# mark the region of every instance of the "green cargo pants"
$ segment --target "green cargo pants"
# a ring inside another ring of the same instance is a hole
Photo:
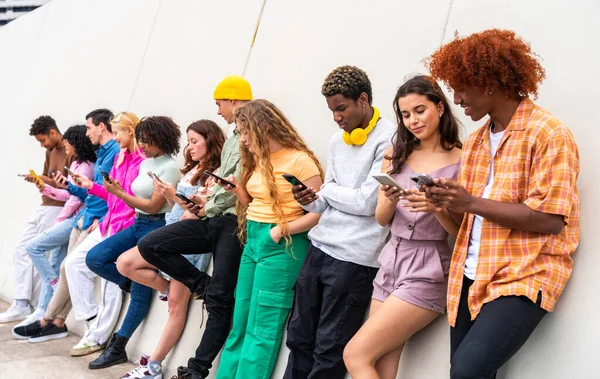
[[[270,379],[279,351],[284,330],[284,324],[293,302],[294,293],[292,289],[305,259],[309,241],[306,233],[292,235],[292,246],[285,251],[285,239],[276,244],[270,236],[270,229],[275,225],[271,224],[247,221],[247,241],[242,255],[235,295],[235,304],[232,329],[227,339],[221,357],[216,377],[218,379]]]

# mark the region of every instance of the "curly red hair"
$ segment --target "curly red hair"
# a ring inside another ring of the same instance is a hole
[[[432,77],[447,84],[452,88],[457,90],[465,88],[474,87],[486,92],[492,89],[506,94],[508,98],[518,100],[531,95],[535,98],[538,94],[538,86],[545,77],[545,70],[540,64],[538,56],[532,51],[530,46],[511,30],[490,29],[464,37],[455,36],[454,40],[444,45],[429,57],[426,62]]]

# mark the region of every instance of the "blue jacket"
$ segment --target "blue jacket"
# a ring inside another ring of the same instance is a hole
[[[107,203],[102,199],[92,195],[88,195],[87,189],[78,187],[69,182],[68,191],[69,193],[78,197],[84,202],[84,206],[75,218],[73,226],[75,228],[79,220],[83,217],[82,230],[86,230],[93,222],[95,218],[101,221],[107,212]],[[94,165],[94,176],[93,181],[103,186],[103,177],[99,171],[110,172],[115,160],[115,158],[120,151],[120,148],[117,142],[111,139],[110,141],[100,147],[96,153],[97,159]]]

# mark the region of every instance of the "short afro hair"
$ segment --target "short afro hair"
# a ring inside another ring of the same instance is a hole
[[[29,132],[30,136],[40,135],[48,135],[52,129],[58,132],[60,132],[54,119],[50,116],[46,115],[42,115],[35,119],[31,127]]]
[[[135,129],[135,137],[138,142],[147,144],[159,147],[164,154],[176,156],[180,149],[180,144],[181,132],[180,128],[170,117],[162,116],[153,116],[149,117],[146,117],[141,120]]]
[[[372,104],[372,92],[371,83],[366,73],[358,67],[345,65],[338,67],[331,72],[326,78],[322,86],[322,95],[328,97],[340,94],[345,97],[357,101],[362,93],[367,93],[369,104]]]
[[[77,159],[77,161],[82,163],[87,162],[95,163],[97,158],[96,151],[99,146],[97,145],[92,145],[91,141],[86,135],[87,130],[85,125],[74,125],[66,130],[63,136],[63,140],[66,140],[74,148]]]
[[[531,94],[535,99],[538,94],[538,86],[545,77],[545,71],[529,45],[511,30],[490,29],[464,37],[455,36],[454,40],[440,48],[426,60],[431,76],[438,81],[443,81],[452,88],[456,90],[473,87],[485,92],[492,89],[504,93],[510,99],[519,100]]]

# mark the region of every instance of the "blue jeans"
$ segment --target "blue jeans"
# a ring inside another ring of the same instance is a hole
[[[123,253],[136,246],[141,239],[147,234],[165,225],[164,218],[159,220],[149,220],[136,218],[133,225],[110,237],[97,245],[89,251],[86,257],[86,264],[89,269],[101,277],[116,284],[121,285],[125,283],[128,279],[118,272],[116,265],[117,258]],[[130,301],[126,316],[120,329],[117,333],[120,337],[130,338],[146,315],[149,308],[152,292],[151,288],[147,287],[133,281],[130,288]]]
[[[53,294],[53,290],[50,284],[53,281],[58,279],[60,266],[66,255],[73,222],[73,217],[72,217],[54,225],[54,226],[33,238],[27,243],[26,248],[27,252],[43,281],[37,307],[40,309],[46,310]],[[47,256],[48,250],[51,253]]]

